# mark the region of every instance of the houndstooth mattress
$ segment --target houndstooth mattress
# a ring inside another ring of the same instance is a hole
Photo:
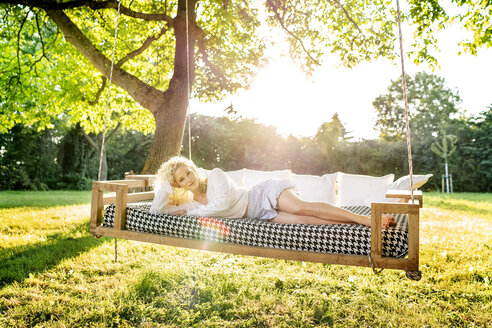
[[[369,255],[371,246],[371,233],[369,227],[355,224],[351,225],[344,224],[326,225],[291,224],[281,224],[260,220],[239,218],[241,219],[182,216],[163,214],[154,214],[148,213],[152,202],[127,203],[126,230],[184,238],[235,244],[292,250],[342,254]],[[396,214],[396,226],[382,230],[382,255],[388,257],[402,257],[406,256],[408,249],[407,235],[408,219],[406,214]],[[114,223],[115,208],[114,204],[107,207],[104,214],[103,227],[113,227]],[[358,214],[370,215],[371,209],[366,206],[348,206],[343,208]]]

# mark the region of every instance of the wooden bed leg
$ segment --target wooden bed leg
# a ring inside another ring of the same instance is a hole
[[[378,204],[374,203],[371,206],[371,244],[370,263],[374,271],[376,272],[377,264],[381,260],[382,256],[382,240],[381,225],[382,209]]]
[[[114,225],[114,229],[119,230],[124,230],[126,226],[126,209],[128,189],[128,185],[118,185],[116,191],[115,217]]]
[[[100,226],[102,221],[103,201],[103,193],[100,187],[100,182],[93,182],[92,189],[91,209],[90,224],[90,232],[94,237],[99,238],[100,236],[95,233],[96,228]]]
[[[418,198],[417,201],[405,203],[373,203],[371,207],[371,258],[368,262],[375,268],[380,267],[384,268],[392,261],[396,261],[400,263],[392,268],[405,270],[408,278],[414,280],[420,280],[421,276],[419,269],[419,210],[421,202]],[[396,214],[404,214],[408,215],[408,258],[394,259],[387,258],[382,256],[382,238],[381,223],[382,215],[391,213]]]
[[[418,209],[417,209],[408,213],[409,218],[408,223],[408,260],[416,264],[413,264],[410,270],[406,271],[406,275],[409,279],[417,281],[421,279],[422,274],[419,270],[419,213]]]

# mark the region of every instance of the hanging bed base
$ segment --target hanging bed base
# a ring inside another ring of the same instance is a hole
[[[321,263],[370,267],[374,269],[394,269],[406,271],[407,277],[413,280],[418,280],[422,277],[419,268],[419,210],[422,206],[422,195],[421,191],[415,191],[413,202],[409,191],[390,191],[386,196],[390,198],[401,198],[405,203],[373,203],[370,209],[372,225],[370,228],[353,225],[354,229],[358,229],[363,233],[371,233],[367,240],[367,255],[348,254],[341,254],[334,252],[311,251],[270,247],[249,245],[227,242],[228,238],[222,238],[220,234],[212,238],[198,239],[194,236],[182,237],[137,231],[128,229],[131,218],[126,215],[134,215],[135,202],[150,201],[154,198],[154,192],[150,191],[154,175],[128,175],[125,180],[93,182],[91,209],[90,230],[93,236],[97,237],[104,236],[195,249],[242,255]],[[381,229],[381,217],[384,213],[399,215],[405,215],[408,225],[405,232],[405,238],[408,242],[405,249],[408,257],[388,257],[387,245],[383,245],[383,238],[386,243],[395,239],[399,235],[389,235],[387,231]],[[221,228],[221,220],[235,220],[240,224],[248,219],[230,219],[198,218],[202,224]],[[284,225],[289,227],[296,226],[305,230],[320,229],[320,226],[302,225]],[[260,222],[272,226],[281,226],[278,224]],[[320,236],[319,231],[314,231],[312,236]],[[105,205],[109,205],[104,212]],[[364,250],[358,252],[364,254]],[[230,234],[227,230],[225,235]]]

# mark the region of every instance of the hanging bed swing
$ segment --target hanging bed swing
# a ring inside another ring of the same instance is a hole
[[[369,267],[378,273],[384,268],[391,269],[404,270],[409,279],[420,280],[422,275],[419,269],[419,211],[423,204],[422,192],[413,190],[413,176],[404,65],[401,34],[399,1],[397,7],[404,95],[410,180],[410,191],[390,191],[385,196],[389,198],[399,198],[401,203],[387,202],[372,203],[371,207],[359,206],[344,207],[349,211],[371,216],[371,227],[353,224],[314,225],[304,224],[281,224],[252,219],[238,219],[185,216],[165,214],[151,214],[149,210],[154,195],[153,188],[155,175],[126,175],[125,180],[105,181],[93,182],[90,221],[90,233],[96,237],[106,236],[115,238],[115,262],[117,258],[117,238],[202,250],[289,260]],[[382,230],[381,220],[383,214],[393,214],[396,218],[397,226]],[[106,112],[105,131],[109,107],[109,88]],[[120,6],[119,1],[115,35],[116,40]],[[100,157],[104,150],[104,131]],[[111,66],[109,85],[110,89],[113,66]],[[186,34],[188,39],[188,21],[186,21]],[[186,18],[189,10],[186,6]],[[113,65],[115,47],[113,47]]]

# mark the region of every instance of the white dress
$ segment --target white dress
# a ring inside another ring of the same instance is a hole
[[[152,213],[171,213],[180,210],[187,210],[187,215],[196,216],[206,216],[228,218],[242,218],[245,214],[248,203],[248,190],[244,187],[239,186],[229,178],[226,175],[221,169],[216,168],[209,172],[206,196],[207,196],[208,203],[204,205],[198,202],[194,201],[177,206],[168,206],[169,196],[174,192],[168,181],[164,181],[155,186],[155,196],[150,211]]]

